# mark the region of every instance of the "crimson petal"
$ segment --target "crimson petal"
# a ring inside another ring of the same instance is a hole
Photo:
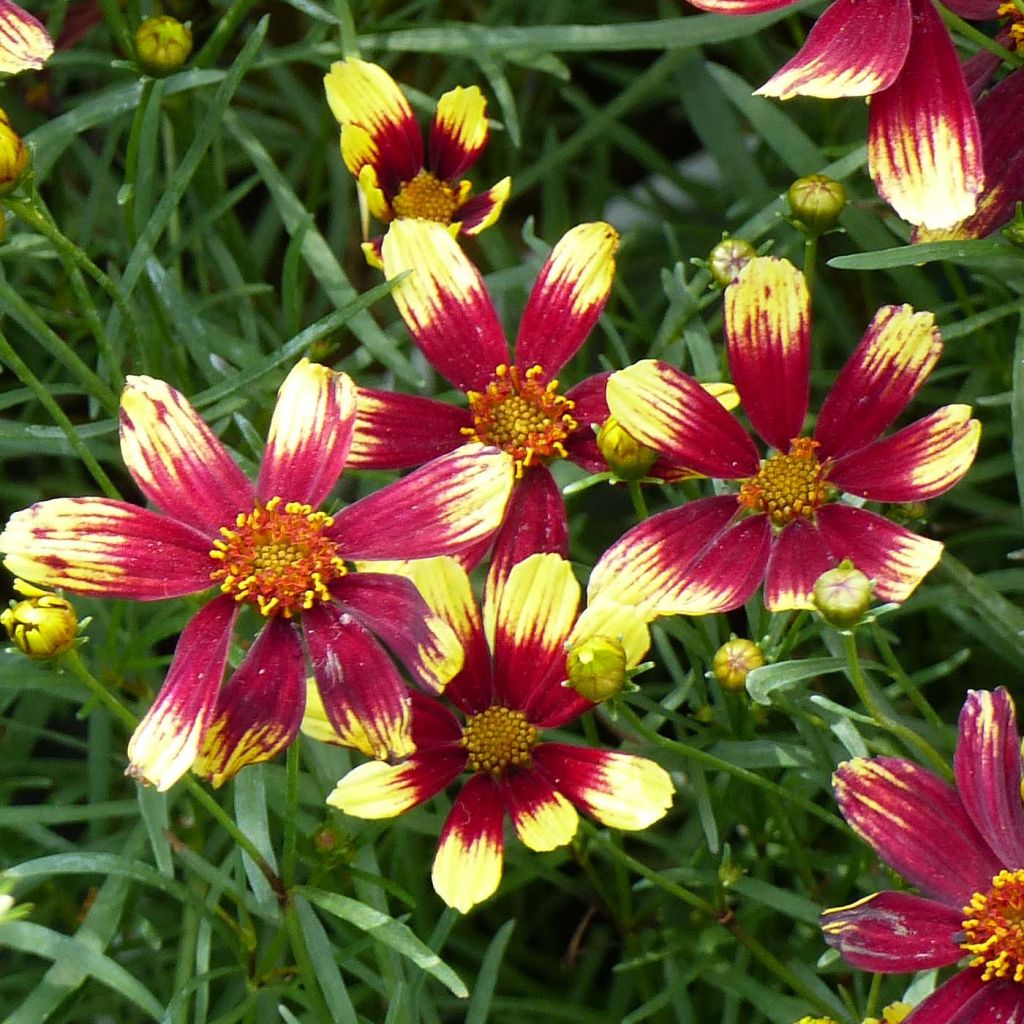
[[[766,572],[764,596],[766,607],[772,611],[812,608],[813,587],[818,577],[836,564],[817,528],[806,520],[797,520],[784,527],[774,540]]]

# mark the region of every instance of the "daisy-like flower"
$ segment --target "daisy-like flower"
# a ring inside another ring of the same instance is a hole
[[[464,571],[450,558],[417,565],[415,579],[431,606],[446,618],[461,639],[466,652],[465,666],[444,691],[454,710],[438,699],[413,693],[412,732],[417,751],[397,765],[375,761],[358,766],[342,778],[327,801],[350,815],[369,819],[390,818],[423,803],[466,772],[470,773],[454,802],[443,829],[432,871],[433,886],[444,902],[464,913],[491,895],[499,885],[503,864],[505,815],[510,818],[517,837],[531,850],[548,851],[569,843],[578,828],[577,806],[611,828],[639,830],[660,819],[670,806],[674,790],[670,776],[659,765],[641,756],[541,740],[540,730],[565,726],[593,705],[562,683],[568,678],[567,654],[594,641],[620,644],[626,668],[638,664],[650,642],[646,625],[634,610],[609,603],[590,607],[577,617],[580,589],[568,562],[553,553],[538,553],[513,566],[495,603],[485,599],[482,619]]]
[[[54,51],[54,45],[44,26],[32,15],[10,0],[0,0],[0,73],[14,75],[26,70],[41,69]]]
[[[468,397],[468,408],[423,397],[359,388],[358,426],[349,465],[365,468],[402,468],[419,464],[472,440],[503,449],[515,460],[517,480],[504,525],[497,538],[491,573],[507,574],[507,563],[518,559],[513,550],[566,552],[567,532],[564,501],[547,464],[566,457],[595,472],[606,469],[591,426],[606,421],[605,373],[593,375],[562,395],[557,374],[584,342],[604,307],[613,283],[618,235],[610,225],[599,222],[580,225],[569,231],[555,246],[541,270],[522,316],[513,359],[496,310],[477,269],[444,228],[426,222],[406,221],[394,223],[383,243],[384,271],[389,279],[406,274],[391,293],[415,341],[435,368]]]
[[[487,145],[489,130],[485,98],[477,87],[457,87],[441,96],[430,127],[425,158],[423,136],[407,99],[391,76],[380,66],[353,58],[334,63],[324,80],[329,107],[341,127],[341,151],[344,162],[358,182],[364,218],[364,239],[368,234],[368,213],[384,224],[403,219],[423,219],[447,225],[453,234],[476,235],[497,221],[510,192],[511,178],[505,177],[488,190],[473,197],[471,182],[460,177],[474,164]],[[363,251],[370,265],[381,267],[380,236],[363,243]]]
[[[826,98],[869,96],[869,170],[879,193],[907,221],[930,228],[946,228],[970,216],[984,184],[979,126],[954,45],[932,0],[836,0],[817,21],[801,51],[756,92],[785,99],[798,95]],[[737,15],[761,13],[789,6],[795,0],[689,0],[702,10]],[[945,6],[965,18],[983,20],[994,18],[1000,0],[946,0]]]
[[[324,707],[339,733],[364,735],[379,757],[410,752],[407,690],[377,639],[384,641],[418,683],[438,691],[462,664],[458,640],[404,578],[352,571],[353,560],[428,557],[460,550],[495,531],[513,481],[511,461],[504,453],[472,444],[331,515],[318,510],[344,467],[355,421],[356,389],[348,377],[304,360],[289,373],[280,390],[258,479],[252,484],[185,398],[167,383],[147,377],[129,377],[121,402],[120,435],[123,459],[140,489],[158,511],[104,498],[61,498],[39,503],[12,516],[0,538],[7,568],[26,579],[86,595],[154,601],[219,588],[220,592],[195,615],[181,635],[166,681],[129,743],[129,774],[166,790],[191,767],[218,785],[246,764],[266,760],[292,742],[303,716],[306,674],[314,675]],[[263,623],[240,665],[221,686],[238,612],[247,605]]]
[[[1024,807],[1021,798],[1022,767],[1021,741],[1012,700],[1005,689],[969,692],[959,719],[959,736],[954,762],[956,788],[913,762],[887,756],[841,763],[833,778],[838,807],[855,831],[873,847],[881,858],[922,893],[882,891],[848,906],[827,910],[821,918],[825,938],[853,965],[872,972],[909,973],[962,963],[962,968],[913,1010],[903,1024],[1008,1024],[1024,1019]]]
[[[886,601],[904,601],[941,556],[942,544],[910,532],[880,515],[839,499],[841,492],[873,502],[925,502],[953,486],[971,466],[981,432],[967,405],[949,405],[884,438],[879,436],[903,412],[938,359],[943,345],[932,314],[901,305],[880,308],[822,405],[812,435],[802,435],[809,393],[810,306],[805,277],[787,261],[760,256],[750,262],[725,292],[725,333],[732,376],[751,425],[774,451],[764,460],[746,429],[688,375],[659,361],[647,360],[611,375],[606,392],[611,413],[639,440],[679,466],[710,477],[739,483],[737,492],[699,500],[651,517],[624,535],[600,559],[589,582],[592,595],[636,603],[652,614],[703,614],[729,610],[742,604],[765,579],[765,603],[771,611],[811,607],[816,578],[847,558],[875,582],[875,594]]]

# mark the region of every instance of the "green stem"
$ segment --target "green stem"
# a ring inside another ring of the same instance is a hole
[[[77,649],[73,649],[63,656],[61,664],[72,672],[87,688],[95,699],[132,733],[139,722],[135,715],[111,693],[107,687],[93,676],[83,662]]]
[[[877,973],[873,975],[865,1008],[865,1017],[876,1017],[880,1001],[882,975]]]
[[[627,481],[627,487],[638,521],[642,522],[648,518],[649,514],[641,486],[637,481]]]
[[[205,68],[213,66],[228,43],[236,30],[249,11],[254,6],[255,0],[235,0],[235,2],[225,15],[221,17],[207,41],[192,61],[195,68]]]
[[[932,727],[940,730],[945,728],[945,724],[915,684],[903,669],[882,629],[877,623],[873,623],[871,628],[872,638],[884,661],[902,690]]]
[[[1005,48],[982,32],[946,8],[940,3],[938,8],[945,24],[963,38],[972,41],[981,49],[987,50],[1000,58],[1012,67],[1019,67],[1024,65],[1024,57]]]
[[[297,858],[297,823],[299,816],[300,745],[297,738],[287,749],[286,760],[286,778],[284,828],[281,876],[286,888],[293,883]]]
[[[803,266],[803,273],[807,286],[808,294],[813,295],[819,234],[808,234],[805,240]]]

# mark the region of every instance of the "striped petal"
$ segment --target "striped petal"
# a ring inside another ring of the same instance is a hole
[[[529,849],[539,852],[551,851],[569,843],[578,829],[579,819],[575,807],[544,778],[537,772],[523,771],[508,774],[502,781],[501,787],[506,807],[518,837]]]
[[[327,803],[354,817],[373,820],[394,817],[407,811],[430,799],[458,777],[464,767],[466,756],[464,751],[455,750],[450,752],[431,751],[429,755],[414,754],[407,760],[394,766],[381,761],[371,761],[360,765],[348,772],[338,783],[326,799]]]
[[[354,747],[369,756],[381,759],[406,757],[415,749],[410,732],[410,704],[407,690],[390,660],[373,636],[338,604],[322,604],[303,614],[302,623],[307,650],[324,709],[342,744]]]
[[[755,475],[760,467],[759,453],[752,440],[736,418],[732,415],[692,377],[660,361],[644,360],[611,375],[608,380],[606,394],[609,410],[622,426],[639,441],[662,454],[676,466],[719,479],[739,479]]]
[[[0,550],[8,555],[3,564],[15,575],[33,582],[87,595],[145,600],[155,600],[200,592],[210,587],[212,539],[181,522],[132,505],[103,498],[59,498],[41,502],[14,514],[0,535]]]
[[[878,502],[903,502],[926,501],[944,492],[956,484],[973,464],[980,438],[981,424],[970,418],[971,407],[966,405],[947,406],[887,437],[838,460],[829,473],[829,481],[847,492]]]
[[[912,34],[912,0],[836,0],[833,4],[820,16],[799,53],[758,90],[757,94],[787,99],[799,95],[830,99],[842,97],[871,95],[889,87],[895,81],[906,61]]]
[[[355,561],[426,558],[457,552],[493,534],[503,519],[514,479],[514,462],[504,451],[472,443],[438,459],[340,511],[329,532],[347,559]]]
[[[569,562],[557,554],[536,554],[512,567],[496,603],[484,603],[484,624],[494,655],[494,679],[498,701],[512,708],[523,708],[533,688],[545,682],[554,672],[564,679],[565,650],[564,645],[575,620],[580,598],[580,585],[576,580]]]
[[[868,165],[879,194],[906,221],[929,228],[947,228],[972,215],[984,184],[980,128],[953,42],[931,0],[912,0],[914,27],[905,65],[894,84],[871,98],[869,112]]]
[[[879,309],[854,352],[840,372],[822,405],[814,432],[822,456],[835,459],[860,448],[877,438],[906,407],[922,385],[941,354],[942,340],[931,312],[916,312],[908,305],[883,307]]]
[[[439,179],[450,180],[458,178],[476,161],[486,146],[489,136],[486,100],[478,86],[464,87],[459,86],[443,94],[438,102],[429,135],[429,168]]]
[[[391,294],[410,332],[428,360],[453,384],[464,391],[485,389],[497,366],[509,362],[508,349],[502,328],[481,276],[444,225],[422,220],[406,219],[394,222],[389,229],[382,248],[384,271],[388,281],[404,274]]]
[[[944,546],[940,542],[919,536],[874,513],[834,502],[821,508],[818,513],[818,526],[826,545],[837,563],[848,558],[875,583],[875,593],[881,600],[901,603],[907,599],[939,560]]]
[[[355,429],[347,465],[358,469],[403,469],[423,464],[462,445],[467,438],[460,432],[472,423],[468,410],[429,398],[359,387],[358,392],[358,410]]]
[[[0,73],[14,75],[26,70],[42,68],[54,50],[54,45],[44,26],[33,16],[9,0],[0,0]]]
[[[504,849],[503,824],[504,813],[503,806],[495,781],[487,775],[475,775],[467,781],[455,801],[444,826],[432,870],[432,882],[435,890],[445,903],[464,914],[495,893],[501,879]]]
[[[581,224],[566,233],[554,247],[540,272],[522,316],[515,348],[516,365],[524,372],[534,365],[541,365],[547,378],[553,377],[575,354],[594,326],[608,299],[615,275],[615,254],[619,245],[619,235],[609,224],[602,222]]]
[[[342,152],[350,172],[358,179],[362,167],[368,164],[373,166],[384,189],[390,196],[403,181],[411,180],[423,166],[423,143],[421,133],[409,104],[399,87],[385,70],[377,65],[353,58],[333,63],[324,81],[328,103],[342,130]]]
[[[469,236],[475,236],[494,224],[500,216],[511,190],[511,178],[505,177],[489,189],[468,198],[458,206],[453,214],[453,224],[458,224],[463,234]]]
[[[1002,866],[976,830],[954,789],[936,776],[910,761],[879,756],[871,759],[858,758],[840,765],[832,778],[838,807],[850,826],[871,845],[888,865],[925,893],[960,911],[972,892],[987,888]]]
[[[230,639],[238,607],[231,598],[216,599],[199,611],[186,626],[179,638],[168,674],[154,703],[133,733],[127,748],[129,764],[127,774],[162,791],[171,787],[192,766],[214,713],[227,659]]]
[[[994,691],[970,690],[959,718],[959,735],[954,764],[959,794],[965,808],[978,830],[1001,861],[1007,865],[1024,864],[1024,806],[1021,799],[1022,764],[1020,739],[1013,700],[1003,687]]]
[[[384,642],[418,684],[431,691],[440,692],[463,667],[463,650],[459,638],[445,620],[432,611],[411,581],[400,576],[373,572],[358,572],[344,577],[331,586],[332,595],[352,616]]]
[[[609,600],[637,607],[646,617],[674,614],[700,615],[729,610],[743,604],[761,582],[768,559],[771,533],[766,517],[756,516],[734,523],[738,508],[734,495],[699,500],[653,516],[628,532],[601,556],[591,575],[588,591],[589,604]]]
[[[813,586],[820,575],[837,564],[816,527],[807,521],[798,519],[784,527],[774,539],[766,573],[764,593],[765,607],[774,612],[813,608]]]
[[[583,810],[608,827],[625,830],[639,830],[647,827],[663,817],[671,805],[675,790],[670,776],[662,767],[649,759],[625,753],[546,742],[534,748],[533,754],[536,767],[557,789]]]
[[[175,519],[214,530],[232,523],[239,511],[251,509],[254,495],[253,487],[221,443],[183,395],[165,382],[144,376],[129,376],[121,399],[120,416],[120,442],[124,462],[146,498]]]
[[[963,914],[960,908],[946,906],[933,900],[903,892],[880,892],[850,905],[826,910],[822,916],[822,930],[829,945],[838,948],[848,962],[863,970],[885,973],[909,973],[950,965],[963,957],[963,951],[953,938],[962,928]]]
[[[810,339],[810,297],[804,275],[788,261],[767,257],[758,257],[751,260],[725,292],[725,331],[730,369],[744,409],[755,430],[772,446],[782,451],[788,451],[790,441],[800,434],[808,407]]]
[[[303,358],[290,372],[279,390],[262,462],[257,492],[264,502],[278,495],[286,501],[296,501],[318,508],[334,487],[345,465],[356,419],[356,391],[350,377]]]
[[[219,787],[247,765],[267,761],[285,749],[296,736],[303,716],[305,691],[305,660],[298,632],[287,619],[277,618],[269,621],[256,638],[239,667],[220,691],[216,711],[205,734],[192,771]]]

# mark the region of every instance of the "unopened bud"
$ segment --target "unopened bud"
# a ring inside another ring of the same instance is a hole
[[[658,452],[641,443],[631,434],[613,417],[609,417],[598,431],[596,442],[601,453],[615,475],[624,480],[639,480],[645,477],[658,458]]]
[[[732,638],[716,650],[713,660],[713,674],[723,689],[729,692],[739,692],[744,689],[747,676],[751,671],[764,665],[765,659],[760,647],[750,639]]]
[[[796,180],[787,191],[787,198],[792,214],[807,230],[810,234],[818,235],[830,230],[835,226],[846,203],[846,193],[842,183],[821,174],[813,174]]]
[[[0,622],[6,630],[13,645],[30,658],[41,660],[53,658],[70,650],[75,644],[78,627],[78,619],[74,608],[65,598],[39,589],[20,580],[15,583],[15,588],[27,598],[19,602],[11,601],[10,607],[0,615]]]
[[[568,685],[591,703],[599,703],[618,695],[624,687],[627,676],[627,655],[622,643],[610,637],[596,636],[586,640],[571,649],[567,657]]]
[[[153,75],[162,76],[179,69],[188,58],[192,49],[192,36],[189,27],[172,17],[166,15],[149,18],[142,22],[136,32],[135,42],[138,59],[144,70]]]
[[[27,167],[29,155],[23,141],[13,129],[6,113],[0,108],[0,195],[5,194],[13,188]]]
[[[813,604],[829,624],[840,628],[852,626],[861,620],[872,602],[873,582],[847,559],[836,568],[823,573],[816,581],[813,590]]]
[[[710,251],[708,263],[712,277],[720,286],[725,287],[732,283],[746,264],[757,254],[755,248],[743,238],[725,237]]]

